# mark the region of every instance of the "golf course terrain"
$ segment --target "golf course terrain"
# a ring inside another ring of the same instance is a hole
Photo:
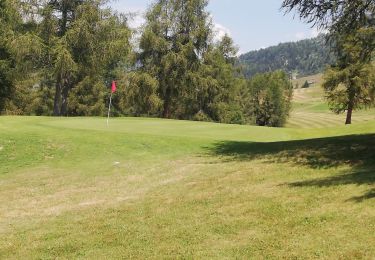
[[[296,89],[293,112],[286,128],[274,128],[141,118],[112,118],[108,128],[103,118],[0,117],[0,259],[146,259],[206,258],[273,259],[375,259],[375,114],[373,110],[355,113],[353,126],[343,126],[344,118],[330,113],[318,94],[320,88]]]
[[[323,78],[322,73],[310,76],[301,78],[293,81],[293,85],[302,86],[306,81],[310,82],[314,82],[310,88],[299,88],[294,90],[293,103],[293,107],[290,118],[287,124],[287,127],[298,128],[320,128],[338,126],[342,126],[345,121],[346,113],[338,115],[329,111],[328,103],[324,99],[324,91],[321,85]],[[354,112],[353,121],[354,124],[369,121],[375,121],[375,109],[367,109]]]

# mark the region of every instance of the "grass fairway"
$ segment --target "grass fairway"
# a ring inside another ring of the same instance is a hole
[[[84,258],[90,259],[135,258],[278,258],[374,259],[375,255],[375,120],[348,126],[303,129],[291,128],[281,129],[153,119],[113,119],[108,129],[103,118],[72,118],[0,117],[0,259],[61,259]]]
[[[338,126],[341,126],[345,124],[346,113],[338,115],[330,111],[327,102],[324,98],[324,92],[321,86],[323,79],[321,74],[311,76],[302,78],[293,81],[293,84],[296,84],[301,87],[305,81],[312,81],[316,83],[312,87],[303,89],[304,88],[295,89],[294,91],[293,106],[291,116],[288,121],[287,127],[296,128],[322,128]],[[368,110],[364,110],[354,111],[353,116],[353,123],[356,124],[368,121],[375,121],[375,109],[370,109]]]

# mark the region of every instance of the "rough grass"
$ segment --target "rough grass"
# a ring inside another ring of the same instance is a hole
[[[153,119],[113,119],[108,129],[103,118],[86,118],[64,119],[24,117],[0,117],[0,258],[4,259],[143,258],[279,258],[373,259],[375,255],[375,200],[375,172],[375,122],[368,122],[346,127],[311,129],[279,129]]]

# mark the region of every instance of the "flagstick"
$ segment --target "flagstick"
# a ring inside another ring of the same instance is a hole
[[[109,127],[109,123],[110,111],[111,107],[112,97],[113,92],[111,92],[109,106],[108,110],[107,123],[107,127]]]

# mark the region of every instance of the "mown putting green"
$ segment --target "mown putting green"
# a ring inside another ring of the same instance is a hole
[[[375,255],[375,184],[375,122],[371,121],[348,126],[314,129],[268,128],[154,119],[121,118],[111,120],[108,129],[104,118],[70,118],[0,117],[0,259],[100,258],[317,258],[372,259]]]

